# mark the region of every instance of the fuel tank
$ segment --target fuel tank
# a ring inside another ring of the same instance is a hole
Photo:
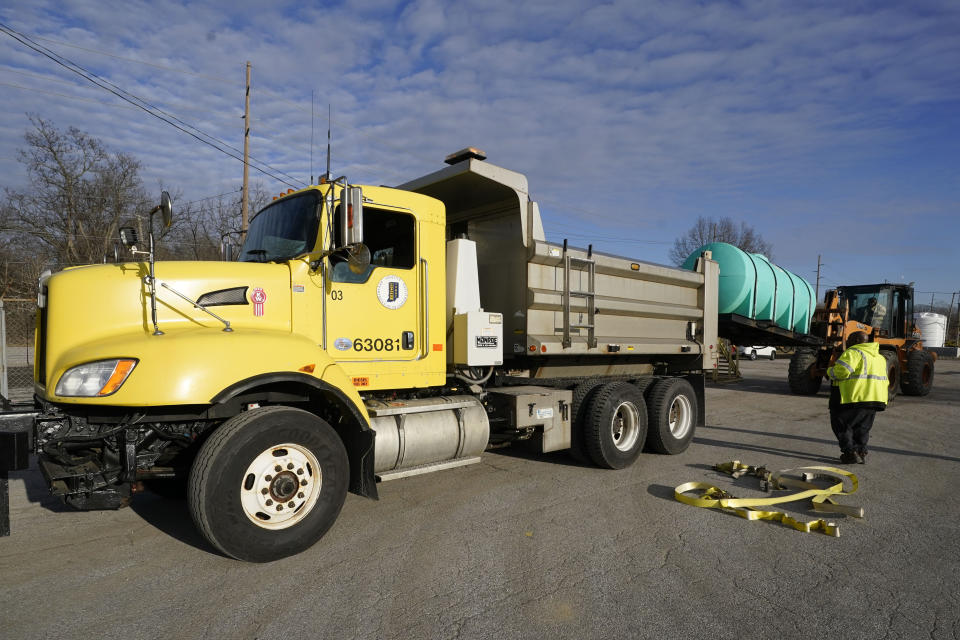
[[[457,465],[460,460],[464,463],[478,461],[478,456],[485,450],[489,437],[489,421],[482,404],[473,396],[441,396],[443,397],[390,401],[367,401],[366,405],[371,418],[371,426],[376,431],[375,472],[382,477],[407,469]]]

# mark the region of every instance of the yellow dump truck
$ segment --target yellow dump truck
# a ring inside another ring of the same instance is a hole
[[[300,552],[317,542],[335,522],[348,490],[375,499],[378,482],[475,463],[487,448],[509,444],[543,452],[568,450],[579,459],[616,470],[634,464],[643,449],[670,454],[684,452],[704,417],[704,370],[716,367],[717,265],[706,254],[691,272],[546,241],[537,203],[529,198],[526,177],[486,162],[480,151],[469,149],[447,158],[448,167],[394,188],[352,185],[343,177],[282,196],[253,217],[237,262],[154,262],[153,240],[142,250],[129,228],[121,234],[135,261],[72,268],[41,278],[36,339],[35,402],[32,409],[0,413],[0,471],[27,468],[32,453],[52,492],[79,509],[123,508],[143,489],[186,497],[197,527],[213,547],[234,558],[261,563]],[[172,208],[166,197],[158,209],[168,221]]]

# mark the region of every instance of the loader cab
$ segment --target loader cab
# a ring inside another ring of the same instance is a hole
[[[841,306],[846,303],[850,319],[875,328],[879,336],[885,338],[908,338],[910,331],[907,325],[913,314],[913,288],[908,285],[879,284],[843,287],[839,292]]]

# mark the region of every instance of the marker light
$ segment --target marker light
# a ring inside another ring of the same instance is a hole
[[[114,359],[87,363],[71,368],[60,378],[55,391],[56,395],[63,397],[99,397],[111,395],[120,388],[134,368],[138,361],[134,359]]]

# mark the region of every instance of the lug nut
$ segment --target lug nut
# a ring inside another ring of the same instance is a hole
[[[268,506],[270,506],[274,503],[273,502],[271,499],[267,499],[265,503],[267,507]]]
[[[275,471],[278,472],[282,471],[282,467],[280,465],[276,465],[275,467]]]
[[[302,485],[300,486],[306,486],[308,484],[306,480],[302,480],[300,484]]]
[[[268,489],[267,488],[263,488],[261,491],[262,494],[265,495],[268,493]]]
[[[273,480],[273,478],[271,475],[267,475],[266,477],[265,475],[265,480],[268,481],[268,482]]]
[[[297,497],[301,499],[304,498],[304,494],[303,492],[299,492]]]
[[[293,508],[295,506],[295,502],[291,501],[290,501],[287,506],[291,508]]]
[[[283,506],[282,504],[278,504],[276,508],[277,511],[281,511],[283,510]]]
[[[296,470],[298,475],[303,475],[303,469],[301,468]]]
[[[289,470],[295,469],[294,468],[294,464],[292,463],[288,463],[287,468]]]

